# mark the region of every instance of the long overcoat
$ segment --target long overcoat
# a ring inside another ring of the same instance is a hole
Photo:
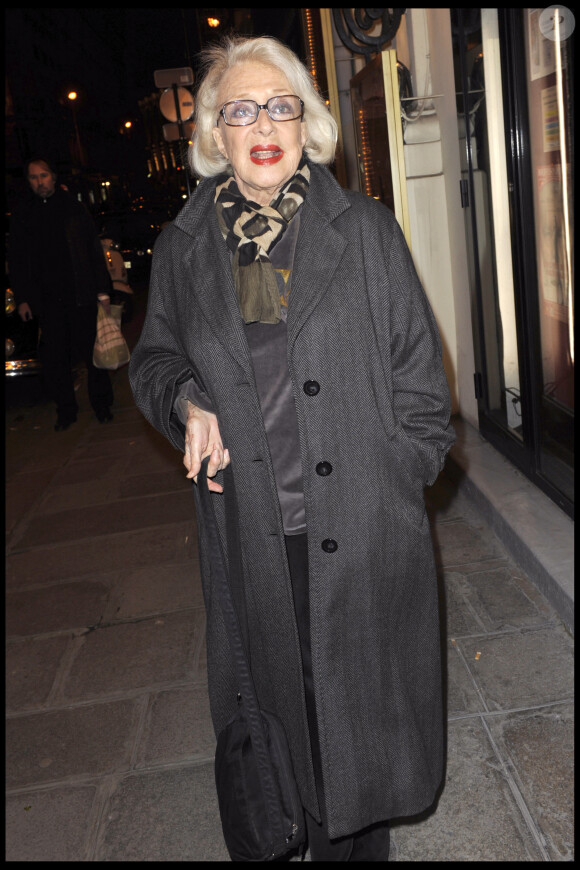
[[[384,205],[359,193],[343,190],[325,168],[312,164],[310,189],[302,209],[289,304],[287,358],[298,418],[308,536],[312,662],[329,836],[344,836],[379,820],[417,814],[433,802],[443,771],[443,715],[436,573],[423,490],[436,479],[455,436],[449,424],[450,402],[436,323],[395,218]],[[308,734],[299,645],[279,502],[248,344],[235,294],[229,256],[214,213],[214,181],[203,180],[173,223],[162,232],[155,249],[146,320],[129,368],[135,401],[149,421],[183,453],[185,431],[172,409],[180,384],[193,377],[213,403],[225,448],[229,448],[238,502],[245,571],[245,594],[252,668],[261,705],[280,716],[287,733],[303,804],[318,817]],[[205,553],[205,532],[200,526],[200,553],[207,618],[208,683],[213,726],[218,734],[236,710],[236,687],[231,656]],[[222,496],[215,495],[222,538],[226,536]],[[331,473],[320,474],[321,462],[331,465]]]

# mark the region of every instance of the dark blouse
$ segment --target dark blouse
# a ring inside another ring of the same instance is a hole
[[[306,528],[298,425],[291,380],[287,360],[287,318],[288,306],[291,302],[291,282],[294,254],[300,223],[300,209],[280,240],[268,254],[276,272],[281,298],[281,319],[278,324],[246,323],[245,330],[253,365],[260,404],[274,470],[285,535],[302,534]],[[181,421],[185,423],[187,416],[187,400],[207,411],[213,411],[210,399],[191,379],[181,386],[174,407]]]

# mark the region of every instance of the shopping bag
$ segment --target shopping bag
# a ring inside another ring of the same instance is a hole
[[[96,338],[93,353],[93,363],[95,367],[100,369],[115,370],[130,362],[130,351],[121,331],[120,326],[116,318],[106,310],[100,301],[98,305],[97,327]]]

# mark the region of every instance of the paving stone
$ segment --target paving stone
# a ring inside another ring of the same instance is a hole
[[[8,535],[22,519],[29,510],[37,505],[54,475],[52,468],[44,471],[18,475],[7,481],[5,487],[5,530]]]
[[[8,713],[38,707],[47,701],[64,654],[70,642],[68,637],[60,637],[40,638],[8,643],[6,649],[6,706]]]
[[[449,568],[453,566],[470,563],[505,555],[499,544],[491,534],[482,535],[479,530],[464,520],[445,523],[437,523],[433,530],[433,536],[436,562]]]
[[[104,536],[91,540],[76,541],[51,547],[36,547],[12,553],[8,556],[6,568],[8,588],[12,588],[30,584],[47,583],[113,571],[123,568],[177,561],[194,556],[195,539],[192,534],[193,522],[176,524]]]
[[[448,638],[479,633],[484,630],[484,626],[465,595],[465,583],[464,576],[461,572],[444,570],[443,574],[445,587],[445,603],[444,607],[445,613],[447,633]]]
[[[83,705],[10,718],[6,721],[6,779],[8,788],[22,787],[61,780],[69,776],[94,775],[128,769],[135,736],[140,705],[138,701],[130,699],[101,704]]]
[[[75,512],[98,505],[107,505],[119,498],[119,482],[115,478],[107,477],[85,482],[81,485],[76,483],[59,486],[52,485],[44,495],[38,506],[37,513],[39,524],[51,514],[59,514],[66,510],[74,510]]]
[[[498,762],[479,717],[450,722],[448,732],[448,755],[445,785],[434,812],[417,820],[398,820],[392,823],[398,861],[535,861],[541,859],[541,854],[499,769]]]
[[[110,463],[122,462],[124,467],[131,460],[135,454],[137,442],[137,437],[136,439],[117,441],[95,441],[87,440],[78,444],[74,456],[75,462],[83,462],[88,460],[99,461],[106,469]]]
[[[191,493],[192,489],[192,482],[185,477],[186,471],[185,466],[177,467],[171,469],[126,477],[119,482],[119,497],[133,497],[165,492],[172,492],[182,490]]]
[[[183,463],[183,454],[179,451],[168,441],[159,434],[155,433],[156,440],[142,438],[136,442],[132,452],[130,470],[131,474],[145,474],[157,471],[166,471],[173,468],[177,468],[182,472],[184,468]]]
[[[114,412],[113,420],[106,424],[95,425],[91,430],[90,435],[90,439],[92,443],[98,443],[106,441],[126,441],[133,440],[137,437],[143,437],[149,425],[143,417],[141,420],[121,420],[118,414]]]
[[[6,797],[6,862],[40,861],[71,861],[83,862],[88,860],[88,828],[96,789],[92,786],[79,786],[29,792]]]
[[[573,696],[573,643],[562,627],[551,629],[527,630],[471,639],[458,639],[457,644],[462,649],[469,668],[484,696],[489,710],[505,710],[565,700]]]
[[[104,478],[117,478],[122,473],[126,460],[119,458],[104,464],[100,457],[91,457],[86,459],[71,461],[56,473],[52,480],[52,486],[80,485]]]
[[[463,586],[465,596],[487,631],[496,631],[512,627],[523,627],[537,624],[548,617],[550,611],[546,606],[540,607],[537,597],[533,599],[527,594],[530,583],[520,578],[510,568],[496,568],[491,570],[485,570],[464,575]]]
[[[505,750],[517,774],[523,796],[533,816],[545,837],[552,861],[574,861],[574,711],[572,705],[564,705],[518,714],[488,718],[488,723],[494,737]]]
[[[114,459],[123,458],[130,463],[125,467],[134,474],[143,474],[154,471],[167,471],[169,467],[182,467],[182,454],[174,448],[172,444],[149,427],[145,434],[135,433],[131,439],[93,440],[80,445],[75,456],[77,460],[100,457],[104,463],[109,458]]]
[[[22,537],[38,546],[109,534],[115,532],[124,532],[147,527],[177,523],[191,518],[192,524],[194,520],[194,504],[191,492],[177,492],[98,505],[61,511],[32,518],[26,529],[22,533]]]
[[[6,596],[6,628],[8,635],[32,635],[91,626],[99,622],[103,615],[109,594],[109,587],[105,583],[86,580],[19,592],[9,592]]]
[[[95,861],[155,861],[162,862],[179,861],[228,861],[229,857],[223,839],[215,789],[213,764],[196,766],[130,775],[124,778],[110,801],[109,810],[103,820],[104,831]]]
[[[133,401],[131,390],[126,382],[125,389],[120,392],[120,383],[114,384],[115,393],[114,418],[114,424],[131,422],[135,423],[135,431],[138,431],[138,427],[142,426],[150,430],[150,425],[141,412],[135,405]],[[122,392],[126,393],[126,404],[122,405],[123,399]]]
[[[485,707],[467,670],[452,641],[450,641],[448,647],[445,677],[447,688],[447,717],[455,717],[461,714],[483,712]]]
[[[24,474],[39,473],[51,470],[56,471],[69,461],[70,457],[86,428],[86,421],[79,417],[76,423],[67,430],[59,433],[54,432],[55,415],[50,417],[50,422],[44,422],[32,432],[23,432],[18,434],[20,443],[18,452],[25,451],[24,455],[17,459],[15,466],[10,466],[10,471],[17,470]]]
[[[207,686],[193,688],[172,690],[158,693],[151,699],[145,727],[137,757],[136,768],[145,767],[157,764],[187,760],[214,760],[216,741],[211,719]]]
[[[63,691],[65,699],[75,701],[101,697],[105,695],[149,686],[156,687],[172,681],[193,680],[196,675],[194,671],[194,657],[202,638],[202,628],[205,618],[202,611],[191,610],[178,613],[168,614],[133,623],[123,623],[96,629],[83,637],[83,643],[73,663]]]
[[[198,559],[190,559],[185,562],[175,563],[155,564],[128,571],[120,576],[111,593],[110,599],[105,615],[105,621],[120,620],[194,607],[203,607],[203,600]]]

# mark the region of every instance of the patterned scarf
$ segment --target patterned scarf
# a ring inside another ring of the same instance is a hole
[[[269,206],[261,206],[244,198],[233,176],[228,176],[224,181],[218,180],[215,197],[216,210],[219,224],[228,248],[233,255],[233,270],[237,297],[244,322],[278,323],[280,319],[280,297],[275,272],[268,254],[284,233],[289,223],[305,199],[309,187],[310,169],[303,159],[295,174],[282,189]]]

